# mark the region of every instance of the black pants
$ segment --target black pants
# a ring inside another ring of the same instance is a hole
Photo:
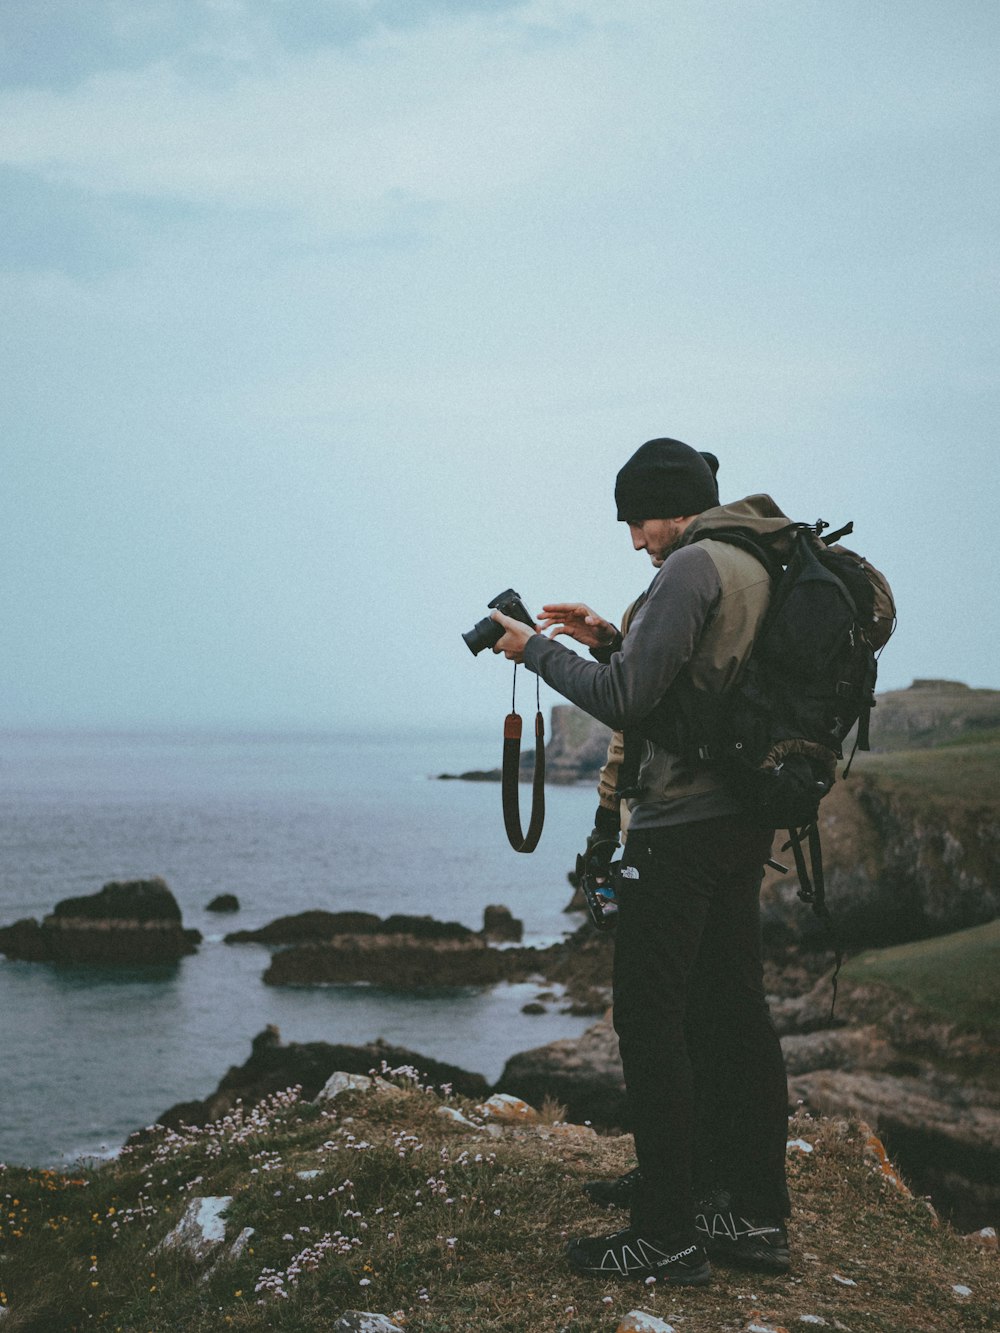
[[[629,834],[622,863],[638,876],[621,880],[614,968],[614,1022],[619,1038],[632,1129],[642,1179],[633,1207],[633,1223],[685,1241],[693,1231],[693,1199],[719,1185],[731,1190],[736,1205],[756,1220],[776,1221],[789,1212],[784,1166],[787,1134],[787,1083],[779,1041],[767,1008],[763,983],[759,907],[763,863],[770,854],[771,837],[731,816]]]

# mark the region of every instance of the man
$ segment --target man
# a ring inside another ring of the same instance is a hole
[[[698,1285],[710,1280],[709,1256],[776,1273],[788,1270],[785,1167],[787,1088],[781,1049],[764,1000],[758,892],[773,833],[747,822],[736,799],[710,767],[688,761],[682,743],[644,739],[651,714],[668,725],[681,722],[682,699],[693,694],[704,703],[725,694],[739,677],[768,606],[771,584],[765,567],[747,550],[711,535],[738,525],[761,534],[777,532],[789,521],[766,495],[720,507],[711,456],[704,456],[678,440],[654,439],[643,445],[618,473],[615,492],[619,520],[627,523],[634,548],[646,551],[658,573],[627,619],[624,634],[581,602],[545,605],[537,630],[494,612],[506,632],[494,649],[540,675],[551,687],[608,726],[625,732],[626,749],[640,754],[628,799],[630,819],[619,884],[614,970],[614,1023],[619,1040],[638,1168],[616,1182],[595,1182],[586,1190],[597,1203],[631,1205],[630,1225],[619,1232],[571,1241],[567,1258],[577,1272]],[[595,839],[614,829],[614,802],[604,781]],[[589,661],[554,640],[564,633],[591,649],[597,661]]]

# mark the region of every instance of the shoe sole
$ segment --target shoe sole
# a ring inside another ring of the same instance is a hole
[[[570,1262],[574,1273],[581,1276],[605,1280],[627,1282],[644,1281],[652,1277],[659,1285],[670,1286],[707,1286],[711,1278],[711,1267],[707,1265],[685,1276],[667,1275],[650,1270],[635,1270],[626,1274],[611,1270],[580,1267]]]
[[[574,1273],[578,1275],[606,1280],[621,1281],[644,1281],[651,1277],[659,1284],[677,1286],[704,1286],[709,1284],[711,1277],[711,1265],[707,1262],[688,1273],[678,1274],[669,1274],[649,1268],[634,1269],[626,1274],[616,1269],[595,1268],[575,1263],[572,1252],[566,1256]]]
[[[779,1250],[772,1254],[744,1253],[719,1247],[706,1241],[705,1246],[713,1262],[770,1275],[781,1276],[789,1272],[791,1267],[789,1251]]]

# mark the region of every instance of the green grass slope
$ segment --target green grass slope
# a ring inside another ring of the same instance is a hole
[[[382,1312],[407,1329],[436,1333],[614,1333],[626,1312],[642,1309],[682,1333],[823,1326],[863,1333],[989,1329],[1000,1325],[1000,1270],[995,1257],[939,1225],[926,1205],[902,1192],[865,1151],[866,1131],[847,1122],[794,1120],[790,1136],[807,1144],[790,1150],[793,1273],[780,1279],[717,1268],[709,1288],[690,1290],[599,1282],[572,1276],[562,1259],[566,1237],[614,1229],[619,1217],[590,1209],[579,1187],[588,1177],[616,1174],[630,1162],[631,1142],[543,1119],[496,1132],[447,1119],[437,1094],[405,1080],[402,1093],[351,1092],[320,1108],[285,1094],[198,1131],[163,1132],[107,1165],[72,1175],[10,1168],[0,1173],[3,1196],[0,1275],[3,1333],[64,1333],[101,1328],[126,1333],[218,1333],[223,1330],[325,1333],[346,1309]],[[212,1267],[157,1248],[194,1197],[231,1194],[226,1239],[254,1228],[243,1254]],[[473,1104],[451,1100],[450,1106],[482,1121]]]
[[[951,1022],[977,1031],[1000,1033],[1000,919],[947,935],[888,948],[860,953],[845,963],[842,974],[845,980],[881,983],[900,993],[916,1005]]]
[[[856,772],[905,788],[917,798],[945,805],[1000,807],[1000,736],[994,740],[948,744],[928,749],[903,750],[887,753],[858,754],[855,759]]]

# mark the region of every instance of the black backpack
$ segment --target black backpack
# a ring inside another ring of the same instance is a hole
[[[768,537],[737,528],[706,532],[700,540],[719,540],[739,546],[758,558],[772,577],[771,601],[744,672],[733,689],[723,696],[709,696],[680,681],[681,752],[692,761],[716,765],[751,816],[772,827],[800,827],[815,821],[820,801],[832,787],[845,740],[857,724],[856,748],[869,749],[869,714],[875,703],[877,656],[894,628],[895,610],[887,581],[868,562],[835,542],[853,529],[851,524],[823,540],[824,522],[794,525]]]
[[[706,531],[694,540],[724,541],[742,548],[763,563],[772,580],[771,601],[745,669],[734,688],[722,696],[697,690],[685,672],[648,717],[634,729],[639,737],[666,745],[694,767],[708,765],[720,773],[749,816],[764,827],[788,829],[799,879],[799,894],[828,923],[817,818],[820,801],[832,788],[846,738],[857,724],[856,749],[869,749],[868,725],[877,675],[877,656],[895,627],[895,606],[887,580],[863,558],[835,543],[854,528],[852,523],[823,539],[826,522],[794,523],[766,537],[742,527]],[[802,849],[809,846],[811,875]]]

